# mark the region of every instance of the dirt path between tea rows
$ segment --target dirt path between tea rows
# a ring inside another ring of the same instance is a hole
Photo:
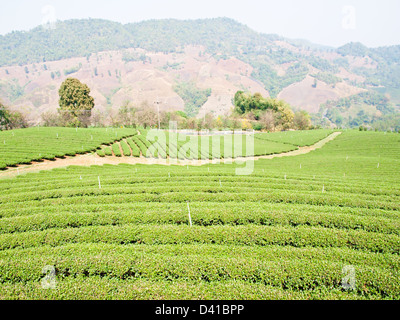
[[[184,166],[189,165],[199,166],[200,165],[220,163],[230,163],[233,161],[239,161],[265,159],[270,159],[282,157],[295,156],[305,154],[320,148],[337,137],[342,132],[336,132],[321,140],[312,146],[300,147],[298,150],[265,156],[247,157],[235,158],[234,160],[230,159],[212,160],[187,160],[165,159],[151,159],[143,157],[138,158],[132,157],[100,157],[96,154],[91,154],[79,155],[71,157],[66,157],[62,159],[50,160],[45,160],[41,162],[34,162],[28,165],[20,165],[0,172],[0,178],[11,177],[31,172],[36,172],[71,166],[86,166],[110,164],[110,165],[127,164],[148,164],[171,165],[180,165]]]

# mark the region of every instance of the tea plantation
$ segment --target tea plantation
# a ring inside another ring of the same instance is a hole
[[[133,136],[137,134],[136,130],[130,129],[96,128],[92,129],[70,128],[44,128],[36,127],[34,128],[23,129],[8,131],[0,131],[0,170],[10,166],[21,164],[28,164],[33,161],[48,160],[55,160],[56,157],[61,158],[65,156],[73,156],[96,150],[104,144],[109,144],[127,137]]]
[[[391,299],[400,300],[400,135],[393,133],[345,131],[320,149],[298,156],[256,160],[253,174],[246,176],[235,175],[238,164],[212,164],[192,166],[130,165],[126,164],[85,167],[76,166],[0,179],[0,299]],[[255,140],[277,143],[293,148],[312,144],[325,137],[328,133],[256,134]],[[54,289],[43,289],[42,282],[48,272],[43,273],[46,265],[55,269]],[[135,136],[127,139],[127,145],[145,149],[147,143]],[[354,271],[353,286],[345,286],[349,269]]]

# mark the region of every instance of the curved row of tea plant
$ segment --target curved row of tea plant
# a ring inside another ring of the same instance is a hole
[[[52,160],[57,157],[72,156],[89,152],[94,151],[103,145],[112,143],[121,139],[135,135],[137,131],[133,129],[93,128],[88,129],[78,128],[47,128],[36,127],[32,128],[0,132],[0,169],[19,164],[28,164],[33,161],[48,160]]]
[[[166,159],[167,157],[184,160],[216,159],[259,156],[283,153],[296,150],[301,146],[311,145],[327,137],[333,131],[322,130],[298,132],[270,133],[262,133],[254,135],[196,136],[189,136],[161,131],[161,138],[155,140],[149,141],[147,135],[148,131],[142,130],[140,135],[136,136],[129,140],[116,143],[115,147],[117,151],[114,155],[118,157],[125,156],[133,156],[137,157],[141,155],[150,158],[162,158]],[[99,156],[110,155],[105,149]],[[119,145],[126,150],[122,153],[118,151]],[[126,142],[130,145],[131,150],[125,147]]]
[[[400,296],[400,188],[400,137],[395,134],[346,131],[322,148],[301,156],[256,161],[252,175],[238,176],[234,173],[239,164],[208,164],[203,166],[113,165],[85,167],[73,166],[0,180],[0,297],[4,299],[76,299],[130,298],[141,299],[390,299],[398,300]],[[55,267],[57,286],[55,290],[41,290],[42,269],[47,265]],[[355,290],[345,290],[342,286],[345,268],[349,266],[355,270]],[[189,224],[188,209],[191,213],[192,228]]]

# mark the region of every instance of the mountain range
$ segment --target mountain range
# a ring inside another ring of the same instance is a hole
[[[188,115],[201,117],[208,113],[216,115],[228,114],[233,108],[232,100],[237,90],[247,91],[285,100],[296,110],[306,110],[311,114],[315,123],[331,126],[356,126],[384,120],[398,114],[400,107],[400,46],[368,48],[360,43],[350,43],[339,48],[326,47],[303,40],[288,39],[277,35],[259,33],[229,18],[193,20],[152,20],[129,24],[93,19],[60,21],[51,25],[43,25],[26,32],[13,32],[0,37],[0,100],[12,109],[22,111],[32,124],[39,123],[42,113],[56,110],[58,106],[58,88],[67,77],[77,78],[88,85],[95,100],[95,111],[106,116],[116,112],[123,105],[140,106],[158,106],[163,110],[184,110]]]

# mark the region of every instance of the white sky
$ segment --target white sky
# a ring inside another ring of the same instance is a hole
[[[265,33],[273,33],[290,38],[297,38],[306,39],[316,43],[337,47],[352,41],[359,41],[370,47],[389,45],[400,45],[400,0],[241,0],[124,0],[0,0],[0,34],[5,34],[14,30],[29,30],[40,24],[45,20],[54,17],[59,20],[65,20],[73,18],[101,18],[124,23],[163,18],[190,19],[221,17],[232,18],[248,26],[254,30]],[[45,10],[50,5],[52,10]]]

